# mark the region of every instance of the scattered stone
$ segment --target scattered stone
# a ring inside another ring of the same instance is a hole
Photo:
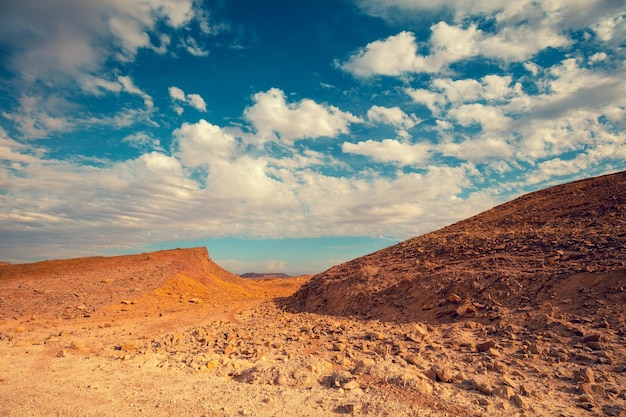
[[[83,348],[85,347],[82,341],[72,341],[69,346],[70,349],[79,350],[85,349]]]
[[[454,375],[450,369],[446,367],[442,367],[438,365],[435,365],[430,369],[435,372],[435,381],[441,382],[448,383],[452,382],[454,378]],[[428,377],[431,379],[433,378]]]
[[[477,351],[483,353],[488,351],[490,350],[488,349],[495,348],[496,344],[494,340],[490,340],[477,344],[476,347]]]
[[[510,400],[515,394],[515,393],[511,387],[507,386],[503,386],[503,387],[498,388],[493,391],[493,395],[500,398],[507,400]]]
[[[275,385],[280,386],[286,386],[288,385],[288,381],[286,376],[285,375],[281,373],[276,377],[274,381]]]
[[[594,333],[583,337],[583,341],[584,343],[589,342],[600,342],[602,339],[602,335],[598,333]]]
[[[520,395],[516,394],[511,397],[511,402],[515,405],[520,408],[526,408],[526,403],[525,401]]]
[[[345,390],[353,390],[358,389],[360,388],[360,384],[355,380],[350,380],[352,381],[345,382],[341,387]]]
[[[600,342],[596,341],[586,341],[585,344],[587,346],[593,350],[596,351],[603,350],[603,347]]]
[[[574,379],[577,381],[589,383],[594,383],[595,381],[594,373],[592,369],[587,367],[578,370],[574,372]]]
[[[475,381],[475,385],[477,390],[483,394],[487,395],[491,395],[493,393],[493,389],[491,385],[485,381],[481,380],[479,381]]]
[[[503,376],[503,383],[515,389],[518,387],[517,383],[514,382],[511,378],[507,376]]]
[[[608,406],[608,405],[603,407],[603,412],[604,412],[606,416],[613,417],[626,417],[626,410],[624,407],[618,406]]]
[[[540,346],[536,343],[531,343],[528,347],[528,351],[533,354],[542,354],[542,350]]]
[[[501,356],[500,352],[497,349],[493,348],[489,348],[487,352],[488,356],[493,357],[491,358],[496,358]]]
[[[423,374],[429,379],[435,382],[437,381],[437,373],[435,369],[431,368],[429,369],[424,371]]]
[[[447,301],[451,303],[458,304],[460,303],[462,299],[459,295],[455,294],[451,294],[448,298]]]
[[[417,343],[421,343],[426,339],[428,335],[428,331],[423,325],[419,324],[415,324],[414,331],[405,335],[407,339]]]

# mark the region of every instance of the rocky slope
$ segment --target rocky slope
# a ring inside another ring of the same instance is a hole
[[[596,318],[604,315],[617,329],[624,326],[623,308],[626,300],[626,172],[574,182],[532,193],[440,230],[420,236],[332,268],[314,277],[287,302],[295,310],[346,316],[350,315],[394,321],[428,321],[432,323],[449,322],[464,317],[490,321],[512,311],[534,310],[540,306],[546,305]]]
[[[254,292],[243,279],[221,268],[210,259],[206,248],[191,248],[113,257],[96,257],[38,262],[29,264],[6,265],[0,268],[0,317],[16,317],[34,314],[41,316],[70,318],[94,316],[144,314],[146,309],[157,311],[171,309],[179,304],[250,299]]]

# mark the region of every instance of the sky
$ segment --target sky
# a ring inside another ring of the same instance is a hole
[[[87,256],[126,254],[181,247],[206,246],[212,259],[231,272],[315,273],[357,257],[456,222],[531,191],[558,184],[626,169],[626,4],[615,0],[209,0],[25,0],[0,2],[0,260],[16,263]]]

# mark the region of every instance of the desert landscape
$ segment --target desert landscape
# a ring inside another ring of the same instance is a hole
[[[31,264],[0,265],[0,416],[300,416],[626,416],[626,171],[566,184],[531,193],[463,221],[345,263],[314,276],[241,278],[213,263],[206,248],[179,249],[134,255],[45,261]]]

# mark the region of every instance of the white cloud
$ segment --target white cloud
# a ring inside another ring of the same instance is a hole
[[[3,30],[0,34],[0,41],[10,46],[13,53],[9,61],[13,68],[25,81],[45,80],[68,81],[99,72],[107,60],[113,58],[124,61],[133,60],[139,48],[152,48],[149,33],[155,33],[160,39],[162,47],[169,43],[157,31],[157,23],[163,23],[171,29],[180,29],[194,17],[193,0],[154,0],[143,2],[126,2],[114,0],[106,0],[95,2],[79,2],[68,0],[45,2],[34,0],[24,0],[14,4],[0,3],[0,26]]]
[[[205,57],[209,55],[209,51],[206,50],[199,46],[196,40],[192,37],[188,37],[182,41],[183,47],[192,55],[199,57]]]
[[[454,24],[441,21],[431,26],[431,36],[428,42],[430,53],[424,56],[417,53],[417,46],[414,34],[406,31],[382,40],[372,42],[351,56],[340,68],[362,79],[378,75],[397,76],[416,72],[437,73],[446,70],[450,64],[478,56],[496,59],[505,63],[525,61],[546,48],[559,48],[569,45],[572,41],[566,36],[565,31],[579,29],[593,25],[599,37],[606,41],[612,40],[625,17],[624,11],[618,4],[599,0],[585,2],[560,0],[541,2],[526,0],[515,2],[500,0],[482,0],[472,1],[452,0],[433,2],[418,0],[359,0],[359,4],[368,13],[394,21],[420,19],[420,12],[452,11],[455,15]],[[486,17],[495,18],[495,28],[485,33],[475,25]]]
[[[391,107],[391,108],[374,105],[368,110],[367,115],[369,121],[376,123],[386,123],[404,129],[410,129],[421,122],[414,114],[409,115],[404,112],[398,107]]]
[[[153,109],[154,105],[152,97],[140,89],[136,86],[131,78],[127,76],[119,76],[118,80],[123,87],[123,88],[127,93],[136,95],[142,98],[147,109]]]
[[[392,139],[386,139],[380,142],[371,140],[356,143],[344,142],[342,145],[342,152],[368,156],[377,161],[394,163],[403,166],[418,166],[424,163],[428,160],[432,146],[426,143],[409,144]]]
[[[198,94],[188,94],[187,97],[188,104],[200,111],[205,112],[206,110],[206,103],[202,97]]]
[[[186,97],[184,91],[177,87],[173,86],[168,89],[170,96],[173,100],[183,101],[184,102],[186,101]]]
[[[439,22],[431,27],[432,34],[430,39],[431,49],[431,54],[423,58],[419,67],[420,72],[439,72],[448,66],[452,63],[477,55],[479,51],[479,42],[482,35],[481,31],[477,29],[476,25],[472,25],[467,28],[449,25],[444,22]]]
[[[180,102],[184,103],[193,107],[199,111],[206,112],[206,103],[202,97],[198,94],[185,94],[183,90],[177,87],[173,86],[168,89],[171,99]],[[182,107],[175,105],[174,110],[180,115],[183,111]]]
[[[114,93],[118,93],[122,91],[123,85],[117,80],[113,81],[108,79],[95,76],[88,74],[83,76],[78,80],[80,85],[83,90],[92,94],[99,96],[107,92]]]
[[[64,100],[56,98],[52,99],[46,99],[41,97],[25,95],[19,98],[20,107],[12,113],[2,112],[3,117],[14,122],[17,128],[24,138],[31,139],[36,139],[47,138],[54,133],[67,131],[72,129],[76,124],[64,116],[64,111],[72,108],[73,106]]]
[[[127,143],[131,146],[138,149],[145,150],[157,150],[162,151],[161,145],[159,140],[153,137],[149,134],[145,132],[138,132],[133,134],[126,136],[122,139],[122,142]]]
[[[349,58],[348,61],[339,65],[343,70],[352,74],[355,76],[364,78],[379,75],[397,76],[407,72],[413,72],[417,64],[417,46],[414,34],[406,31],[385,39],[372,42]]]
[[[178,150],[177,154],[184,165],[191,167],[195,167],[207,164],[211,164],[218,161],[229,160],[233,157],[237,148],[237,143],[235,138],[229,134],[224,132],[219,126],[213,125],[204,120],[201,120],[195,124],[183,123],[180,128],[174,130],[173,135],[176,141],[176,145]]]
[[[484,37],[479,44],[480,55],[490,58],[494,58],[502,60],[505,62],[521,62],[530,58],[540,51],[549,47],[556,48],[564,46],[569,44],[569,39],[556,31],[554,27],[541,25],[537,26],[527,26],[505,27],[496,34]]]
[[[477,103],[473,103],[471,104],[464,104],[458,107],[452,109],[448,112],[448,116],[462,126],[469,126],[476,123],[480,124],[483,130],[493,132],[506,128],[510,119],[503,114],[503,110],[498,107],[484,105]]]
[[[514,156],[515,148],[505,140],[498,137],[483,137],[476,139],[469,139],[456,143],[451,142],[443,143],[437,146],[436,150],[447,156],[452,156],[461,160],[468,161],[475,163],[481,163],[489,159],[499,158],[499,160],[505,160]]]
[[[405,93],[411,97],[414,102],[422,104],[428,108],[434,115],[438,114],[441,109],[440,107],[446,104],[446,100],[444,96],[438,93],[425,89],[420,89],[406,88]]]
[[[334,137],[339,134],[348,133],[350,124],[363,121],[348,112],[344,112],[334,106],[322,105],[308,99],[304,99],[296,103],[287,103],[285,95],[281,89],[273,88],[266,92],[256,93],[253,98],[255,104],[246,108],[243,115],[254,126],[256,133],[252,140],[262,143],[268,141],[279,140],[285,143],[290,143],[299,139],[325,137]]]
[[[605,52],[600,52],[593,54],[589,59],[589,63],[592,64],[593,64],[607,60],[608,56]]]

